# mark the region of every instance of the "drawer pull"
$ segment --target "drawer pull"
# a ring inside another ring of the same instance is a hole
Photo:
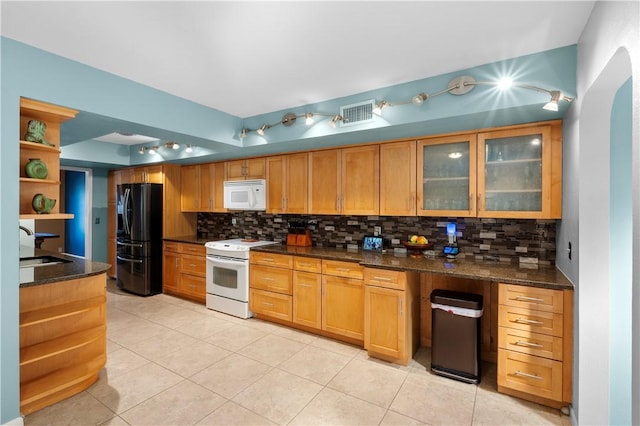
[[[526,342],[524,341],[518,340],[513,343],[513,344],[518,346],[529,347],[539,348],[543,348],[543,345],[535,343]]]
[[[345,272],[349,272],[350,270],[350,268],[336,268],[337,271]]]
[[[276,261],[272,258],[263,258],[262,260],[266,262],[274,262]]]
[[[265,281],[269,281],[270,282],[274,281],[274,279],[269,277],[263,277],[264,282]]]
[[[515,370],[514,375],[523,377],[531,379],[539,380],[543,380],[544,379],[540,376],[538,376],[533,374],[525,373],[520,371],[516,371]]]
[[[301,266],[307,267],[314,266],[310,263],[303,263],[299,262],[298,265]]]
[[[274,304],[266,302],[262,302],[263,307],[264,306],[273,307],[274,305]]]
[[[392,279],[388,277],[375,276],[374,275],[373,280],[382,281],[392,281]]]
[[[544,323],[540,321],[524,319],[525,318],[516,318],[513,322],[517,323],[533,325],[543,325]]]
[[[192,263],[191,264],[190,262],[189,267],[194,268],[196,265]]]
[[[196,288],[196,285],[192,284],[190,284],[189,287],[194,288]]]
[[[519,301],[530,302],[543,303],[544,301],[544,299],[534,297],[518,296],[513,299],[514,300]]]
[[[312,285],[308,284],[300,284],[301,287],[310,288],[312,288]]]

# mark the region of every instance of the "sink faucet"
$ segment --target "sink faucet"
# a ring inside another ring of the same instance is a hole
[[[20,225],[19,228],[20,229],[24,231],[25,231],[26,234],[30,236],[35,234],[34,233],[30,228]]]

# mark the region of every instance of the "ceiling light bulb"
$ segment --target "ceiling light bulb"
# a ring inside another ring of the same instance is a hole
[[[422,104],[429,99],[429,96],[425,93],[419,93],[419,94],[413,97],[412,99],[412,103],[416,105],[420,105]]]
[[[145,153],[145,149],[144,147],[140,147],[138,151],[139,154],[142,155]]]
[[[329,123],[329,126],[333,128],[336,128],[337,124],[337,122],[342,120],[343,119],[342,116],[338,115],[334,115],[332,119]]]
[[[498,82],[497,87],[501,90],[505,90],[509,88],[513,85],[513,81],[511,78],[507,77],[502,77]]]
[[[243,139],[247,137],[247,129],[243,128],[240,133],[240,135],[239,135],[241,139]]]
[[[187,153],[191,153],[193,150],[193,149],[191,145],[187,145],[185,149],[186,154]]]
[[[551,96],[551,100],[543,106],[543,109],[556,112],[558,111],[558,102],[563,99],[563,97],[562,92],[553,90],[555,91],[550,92]]]
[[[264,136],[265,132],[266,129],[268,128],[266,124],[263,124],[260,128],[255,131],[261,136]]]
[[[156,149],[158,148],[154,147],[152,147],[148,149],[148,153],[151,155],[155,155],[156,153]]]
[[[178,143],[174,142],[173,141],[172,148],[173,150],[177,150],[181,147],[180,146]]]
[[[306,125],[310,125],[313,124],[314,120],[313,117],[313,113],[306,113],[305,116],[305,123]]]

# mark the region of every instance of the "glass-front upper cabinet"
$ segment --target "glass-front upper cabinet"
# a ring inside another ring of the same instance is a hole
[[[478,217],[540,218],[552,216],[550,199],[552,179],[551,144],[551,131],[549,126],[543,126],[482,133],[478,134]]]
[[[418,200],[418,215],[431,216],[450,216],[465,217],[476,216],[475,192],[476,188],[476,135],[471,134],[442,138],[421,140],[418,144],[417,166],[418,172],[417,188]]]

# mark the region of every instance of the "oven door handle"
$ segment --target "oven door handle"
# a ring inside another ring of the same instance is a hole
[[[211,257],[209,256],[206,258],[207,262],[208,262],[227,265],[231,265],[242,266],[246,264],[246,262],[242,260],[237,260],[227,259],[216,257]]]

